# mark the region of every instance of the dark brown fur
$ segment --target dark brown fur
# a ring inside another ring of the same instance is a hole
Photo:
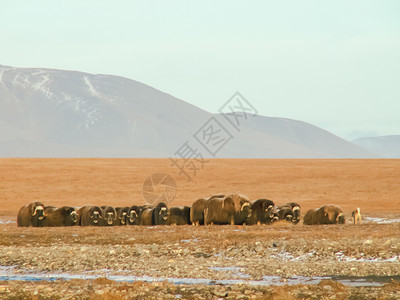
[[[141,223],[141,217],[143,209],[141,207],[134,205],[129,208],[127,216],[127,224],[130,225],[140,225]]]
[[[82,226],[99,226],[101,225],[102,217],[102,210],[100,207],[96,206],[95,206],[90,205],[79,208],[77,212],[78,213],[79,225]]]
[[[112,226],[116,223],[117,219],[117,217],[116,212],[114,208],[110,206],[103,206],[101,207],[102,211],[102,219],[101,226]]]
[[[303,224],[306,225],[316,225],[321,224],[318,220],[317,209],[309,209],[304,216],[303,220]]]
[[[191,224],[190,219],[190,214],[191,208],[187,206],[182,206],[184,207],[171,207],[169,210],[169,224],[172,225],[187,225]]]
[[[141,225],[148,225],[146,226],[155,225],[167,225],[168,223],[168,208],[166,204],[162,202],[160,202],[154,207],[153,208],[149,207],[145,207],[142,213],[141,220]]]
[[[152,222],[152,217],[153,209],[151,208],[144,208],[141,215],[141,221],[140,225],[150,226],[153,225]]]
[[[192,205],[190,213],[190,220],[192,224],[197,226],[200,225],[204,225],[204,213],[205,205],[208,200],[203,198],[196,200]]]
[[[220,193],[212,196],[208,198],[201,198],[195,201],[192,205],[190,212],[190,220],[192,224],[196,226],[203,225],[204,225],[204,212],[205,206],[207,201],[214,198],[222,198],[225,196],[224,195]]]
[[[65,206],[58,208],[52,206],[48,206],[46,207],[45,208],[45,213],[46,217],[43,221],[42,223],[44,227],[46,227],[73,226],[77,224],[78,218],[75,208],[71,207]]]
[[[344,224],[345,220],[343,212],[339,207],[332,205],[327,205],[323,206],[318,209],[310,209],[306,214],[304,217],[303,223],[306,225],[332,224]]]
[[[251,215],[246,220],[246,224],[248,225],[265,224],[269,224],[272,222],[274,215],[274,202],[270,200],[266,199],[259,199],[252,202],[251,203]]]
[[[157,204],[157,205],[153,210],[152,221],[153,225],[167,225],[168,223],[168,209],[167,205],[162,202],[161,202]]]
[[[32,202],[20,208],[17,218],[17,225],[20,227],[41,227],[42,225],[43,220],[46,218],[44,214],[44,206],[41,202]]]
[[[251,211],[250,206],[250,202],[246,196],[238,194],[233,194],[220,198],[212,198],[207,201],[205,206],[204,215],[204,221],[206,225],[211,224],[231,224],[242,225],[249,216]]]
[[[293,221],[293,211],[291,206],[286,204],[285,205],[279,206],[277,210],[279,220],[281,220],[291,222]]]
[[[114,210],[116,211],[116,216],[117,216],[116,220],[114,224],[116,226],[123,226],[127,225],[127,219],[129,208],[130,207],[118,207]]]
[[[292,221],[294,224],[298,224],[300,220],[301,212],[301,208],[299,204],[295,202],[290,202],[285,205],[287,205],[291,207],[293,212],[293,216]]]

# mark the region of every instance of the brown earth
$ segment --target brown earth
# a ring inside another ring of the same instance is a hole
[[[179,175],[179,170],[171,165],[170,159],[86,159],[0,159],[0,216],[17,216],[18,208],[32,201],[42,201],[46,205],[60,205],[79,206],[88,204],[120,206],[145,203],[142,193],[143,184],[146,178],[154,173],[169,173],[175,180],[178,188],[175,200],[171,205],[189,205],[196,199],[218,193],[239,192],[246,195],[251,199],[268,198],[279,204],[297,200],[302,206],[302,211],[329,203],[338,204],[348,215],[356,207],[360,207],[363,213],[380,215],[391,214],[400,214],[400,160],[383,159],[379,160],[320,160],[218,159],[209,160],[190,182],[184,175]]]

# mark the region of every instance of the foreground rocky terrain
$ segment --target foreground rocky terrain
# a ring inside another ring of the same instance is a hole
[[[35,282],[23,283],[18,281],[0,282],[0,297],[12,299],[233,299],[332,299],[400,299],[400,284],[396,282],[389,283],[379,287],[370,286],[364,287],[356,287],[348,286],[329,280],[324,280],[315,285],[271,286],[225,285],[193,285],[173,284],[166,282],[143,282],[125,283],[117,282],[104,278],[92,280],[79,280],[48,282]]]
[[[287,293],[290,297],[321,296],[344,298],[358,293],[365,296],[369,294],[383,295],[400,281],[400,223],[380,224],[376,223],[315,226],[293,225],[285,222],[270,226],[211,226],[205,227],[181,226],[90,228],[75,227],[65,228],[18,228],[14,223],[0,224],[0,262],[2,279],[25,280],[23,285],[10,281],[1,285],[0,291],[9,295],[25,295],[29,298],[39,294],[45,297],[58,297],[65,294],[87,297],[102,296],[129,297],[180,295],[191,298],[235,297],[241,295],[246,298],[259,297],[273,297],[274,293]],[[400,297],[393,287],[392,297]],[[103,281],[98,278],[108,278]]]
[[[210,160],[191,182],[178,174],[168,159],[0,159],[0,299],[80,299],[179,298],[191,299],[243,298],[290,299],[297,298],[324,299],[399,299],[400,263],[400,211],[398,175],[400,170],[400,160]],[[168,173],[177,181],[177,195],[169,205],[191,205],[195,199],[221,192],[240,192],[252,199],[269,198],[279,205],[293,200],[301,204],[302,216],[310,208],[316,208],[329,203],[340,205],[346,216],[347,224],[335,226],[309,226],[280,223],[270,226],[214,226],[204,227],[182,226],[92,228],[77,227],[61,228],[17,228],[15,221],[20,207],[35,200],[54,206],[68,205],[77,207],[85,204],[123,206],[143,203],[143,183],[149,175],[160,172]],[[360,206],[364,222],[357,226],[350,223],[351,211]]]

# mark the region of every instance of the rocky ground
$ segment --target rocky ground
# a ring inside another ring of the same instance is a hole
[[[96,298],[110,299],[151,297],[158,298],[214,298],[229,297],[233,299],[272,298],[344,298],[358,297],[400,299],[400,284],[396,281],[400,279],[400,223],[378,224],[309,226],[280,223],[270,226],[211,226],[205,227],[183,226],[89,228],[76,227],[64,228],[18,228],[15,223],[1,222],[0,227],[0,278],[6,279],[5,275],[22,280],[23,276],[40,275],[37,279],[63,279],[80,278],[89,280],[59,280],[51,282],[11,281],[0,283],[0,295],[12,298],[58,298],[75,295],[81,298]],[[374,283],[384,279],[378,286],[349,286],[346,278],[366,277]],[[332,279],[314,279],[324,276]],[[203,283],[199,284],[185,284],[181,283]]]
[[[222,285],[193,285],[173,284],[166,282],[155,282],[151,283],[145,282],[124,283],[112,281],[105,278],[100,278],[93,280],[78,280],[47,282],[20,282],[16,281],[0,282],[0,298],[15,299],[286,299],[385,299],[400,299],[400,283],[392,282],[380,287],[351,287],[329,280],[324,280],[315,285],[275,286]]]

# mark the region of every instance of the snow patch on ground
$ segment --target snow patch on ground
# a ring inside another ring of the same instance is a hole
[[[367,257],[358,258],[346,256],[345,254],[340,251],[336,253],[335,254],[335,255],[338,261],[343,262],[400,262],[400,256],[398,255],[394,255],[393,257],[389,258],[374,257],[366,258]]]
[[[307,253],[304,254],[299,256],[295,256],[291,253],[286,251],[281,251],[274,254],[270,255],[271,258],[274,258],[279,260],[290,261],[302,261],[307,260],[316,256],[316,252],[314,251]]]
[[[0,218],[0,224],[12,224],[17,222],[14,220]]]
[[[339,252],[334,253],[334,259],[340,262],[368,262],[372,263],[391,262],[400,262],[400,255],[395,255],[389,258],[375,257],[364,257],[358,258],[345,255],[343,252],[339,251]],[[315,251],[314,251],[298,256],[286,251],[281,251],[274,254],[270,255],[270,257],[280,260],[287,261],[305,261],[313,258],[318,256]]]
[[[395,219],[382,218],[376,217],[364,217],[363,219],[368,222],[380,224],[384,224],[399,223],[400,221],[400,219],[399,218]]]
[[[374,278],[352,277],[347,278],[333,277],[328,276],[324,277],[314,277],[296,276],[288,278],[284,278],[279,276],[263,276],[261,280],[249,280],[245,277],[241,279],[213,280],[206,278],[189,278],[167,277],[155,277],[143,275],[142,276],[132,275],[132,271],[127,271],[131,275],[110,275],[108,269],[98,270],[101,272],[85,272],[82,274],[56,273],[32,272],[25,270],[18,270],[16,266],[0,266],[0,280],[5,281],[17,280],[20,281],[45,281],[68,280],[78,279],[83,280],[92,280],[97,278],[104,277],[117,282],[134,282],[138,281],[153,282],[167,281],[176,284],[196,284],[219,285],[247,284],[253,286],[266,286],[275,285],[279,286],[286,285],[311,284],[318,284],[325,279],[331,279],[349,286],[381,286],[386,282],[394,280],[389,277]]]

